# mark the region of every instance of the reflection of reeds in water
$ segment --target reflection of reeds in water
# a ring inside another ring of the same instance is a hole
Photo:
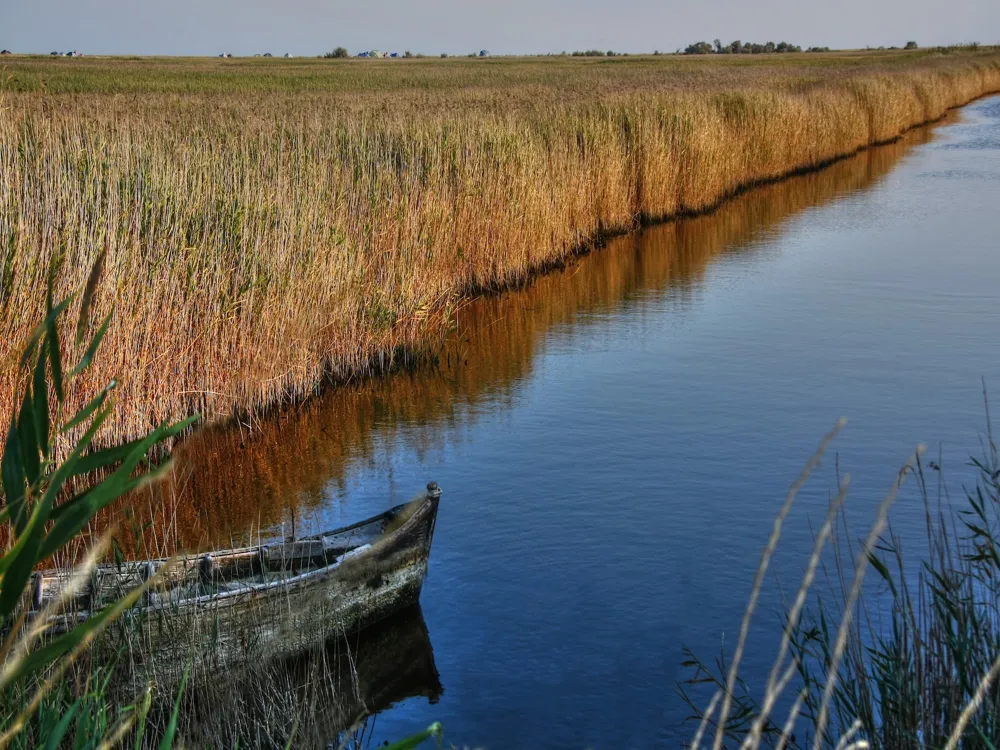
[[[223,680],[209,676],[196,683],[185,696],[180,725],[181,734],[192,747],[283,747],[294,734],[294,747],[336,747],[339,739],[352,749],[368,743],[371,717],[403,700],[419,696],[436,703],[443,692],[429,635],[418,605],[365,630],[288,659],[266,664],[251,664],[227,674]]]
[[[930,129],[912,132],[905,140],[859,154],[822,170],[744,193],[710,214],[652,227],[638,235],[614,239],[608,246],[508,294],[481,298],[459,309],[454,330],[435,347],[433,358],[422,366],[358,384],[339,387],[296,408],[255,423],[253,428],[207,429],[189,439],[177,450],[178,465],[169,484],[149,489],[135,506],[157,508],[159,522],[145,532],[147,544],[158,547],[164,536],[189,548],[226,544],[235,536],[283,522],[291,515],[324,503],[327,485],[341,481],[349,462],[374,458],[379,441],[396,439],[404,425],[420,447],[439,445],[453,423],[472,418],[465,407],[508,393],[516,382],[530,374],[533,358],[547,335],[556,325],[572,330],[581,314],[618,308],[637,291],[670,289],[681,300],[694,293],[708,264],[725,252],[741,252],[755,237],[799,212],[845,194],[872,186],[915,144],[931,138]],[[164,534],[164,511],[169,528]]]

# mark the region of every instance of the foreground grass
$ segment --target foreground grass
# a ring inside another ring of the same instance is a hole
[[[693,746],[718,748],[732,741],[742,747],[932,749],[993,750],[1000,742],[1000,454],[992,431],[982,440],[982,457],[972,459],[976,481],[963,501],[951,502],[938,463],[925,460],[920,445],[896,475],[867,535],[855,541],[836,531],[848,491],[849,478],[838,476],[838,490],[831,500],[825,521],[815,531],[814,546],[797,591],[790,599],[777,658],[764,685],[749,686],[739,678],[741,658],[761,587],[794,499],[840,427],[827,437],[790,491],[763,552],[735,652],[711,665],[689,652],[692,676],[677,688],[700,722]],[[925,515],[926,548],[905,550],[889,521],[890,510],[908,482],[916,484]],[[707,705],[694,696],[708,684],[716,693]],[[823,549],[833,545],[832,561]]]
[[[309,392],[323,377],[350,377],[390,363],[399,347],[419,345],[469,291],[514,283],[611,229],[628,228],[642,219],[702,211],[741,187],[814,166],[896,136],[984,93],[1000,90],[1000,52],[786,55],[779,60],[644,58],[455,61],[89,60],[16,59],[4,68],[5,97],[0,125],[0,408],[9,409],[18,347],[44,306],[46,279],[54,274],[58,293],[77,288],[99,252],[106,252],[110,283],[95,299],[99,314],[117,308],[105,358],[90,376],[96,384],[120,375],[123,406],[109,430],[116,438],[140,434],[157,421],[197,411],[212,417],[262,408]]]

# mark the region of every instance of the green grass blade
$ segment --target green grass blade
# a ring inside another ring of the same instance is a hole
[[[148,686],[143,696],[143,700],[139,710],[139,717],[135,733],[135,741],[134,750],[142,750],[145,731],[148,715],[152,705],[152,690]]]
[[[147,477],[131,477],[140,462],[146,458],[152,447],[166,438],[179,433],[193,422],[195,417],[173,425],[162,425],[145,438],[132,444],[134,447],[113,473],[98,485],[77,499],[73,506],[60,514],[40,549],[40,554],[46,557],[53,553],[74,536],[96,512],[142,482],[147,481]],[[78,472],[76,464],[68,459],[66,463],[57,470],[57,474],[65,468],[71,476]]]
[[[34,374],[33,389],[33,412],[36,438],[41,455],[48,458],[49,447],[48,443],[50,430],[49,423],[48,388],[46,377],[46,359],[43,352],[38,358]]]
[[[37,554],[41,544],[49,508],[43,500],[35,505],[25,530],[12,548],[0,561],[0,565],[3,569],[3,577],[0,583],[0,617],[6,618],[10,616],[27,587],[27,582],[36,563],[41,559]]]
[[[974,724],[973,726],[987,750],[996,750],[995,744],[990,740],[979,726]]]
[[[33,331],[25,345],[24,352],[21,359],[21,366],[25,367],[33,358],[35,347],[43,336],[50,330],[50,324],[54,325],[54,322],[58,317],[69,305],[74,297],[70,296],[57,305],[48,312],[45,318]]]
[[[891,575],[886,565],[872,552],[868,556],[869,563],[887,583],[895,599],[897,595],[896,588]]]
[[[56,327],[56,322],[54,318],[50,317],[47,326],[48,332],[46,337],[48,346],[52,380],[53,386],[58,402],[62,403],[64,399],[64,393],[63,372],[58,333]]]
[[[25,501],[26,481],[21,457],[20,444],[18,437],[16,419],[12,414],[3,456],[0,460],[0,476],[7,501],[7,507],[10,511],[13,519],[15,532],[21,534],[27,521],[25,512]]]
[[[120,497],[166,474],[169,470],[169,464],[165,464],[138,477],[124,477],[124,483],[116,482],[105,487],[103,483],[97,487],[75,498],[69,503],[60,506],[58,516],[54,510],[49,516],[56,520],[51,531],[42,544],[39,553],[44,558],[49,556],[70,540],[86,526],[96,513]]]
[[[35,505],[29,521],[11,551],[0,559],[0,573],[4,574],[0,587],[0,616],[9,616],[21,595],[34,565],[57,549],[50,546],[42,552],[44,528],[50,516],[54,502],[68,478],[72,476],[75,465],[80,459],[80,455],[91,442],[102,422],[107,418],[110,410],[106,409],[98,413],[87,432],[78,442],[69,456],[54,472],[42,497]]]
[[[63,740],[67,733],[72,722],[80,708],[82,699],[78,699],[61,718],[57,724],[53,727],[46,739],[44,750],[58,750]]]
[[[386,747],[386,750],[411,750],[417,747],[432,737],[437,739],[440,744],[443,732],[440,722],[435,722],[425,730],[408,738],[401,740]]]
[[[23,398],[20,412],[17,422],[18,439],[20,443],[22,464],[24,469],[24,473],[28,484],[32,485],[38,480],[40,468],[38,442],[35,430],[35,417],[30,392],[26,391]]]
[[[55,521],[69,512],[79,503],[84,502],[87,496],[93,488],[89,488],[74,496],[52,509],[50,516],[50,520]]]
[[[91,269],[81,301],[81,306],[76,329],[76,340],[77,346],[81,344],[89,322],[92,303],[95,292],[102,275],[107,251],[103,250],[98,256]]]
[[[7,583],[6,574],[9,569],[15,561],[17,557],[29,542],[29,535],[34,523],[41,513],[40,503],[28,518],[25,527],[25,531],[19,535],[13,546],[2,556],[0,556],[0,575],[5,576],[0,581],[0,587],[5,587]]]
[[[174,708],[167,727],[161,739],[159,746],[159,750],[172,750],[176,733],[182,700],[191,668],[190,660],[186,667],[183,675],[175,702]]]
[[[88,419],[92,414],[103,406],[109,394],[108,390],[105,389],[85,406],[82,408],[62,427],[60,432],[64,434],[78,426]]]
[[[96,451],[83,457],[74,469],[74,475],[91,473],[98,470],[106,469],[126,459],[133,454],[136,448],[148,443],[152,440],[150,446],[179,434],[198,421],[199,417],[195,416],[169,426],[162,425],[148,436],[120,445]]]
[[[78,464],[74,469],[74,476],[88,474],[114,466],[127,458],[134,450],[145,442],[146,438],[141,438],[123,444],[102,449],[83,456]]]
[[[102,340],[107,332],[113,315],[109,313],[90,343],[86,351],[78,364],[70,375],[77,375],[88,367],[91,363]]]
[[[291,750],[293,746],[294,740],[297,733],[299,720],[299,716],[296,716],[288,739],[285,745],[285,750]]]

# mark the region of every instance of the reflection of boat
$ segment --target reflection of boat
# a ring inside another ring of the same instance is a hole
[[[193,656],[196,663],[218,666],[243,660],[277,657],[294,654],[337,635],[354,632],[417,602],[427,567],[440,496],[438,486],[432,482],[424,496],[369,519],[337,530],[305,538],[179,559],[100,565],[89,584],[72,601],[71,612],[49,618],[51,630],[58,632],[116,600],[155,574],[157,578],[134,613],[148,642],[140,651],[143,670],[161,679],[178,676],[180,666]],[[60,598],[73,572],[55,570],[35,574],[31,603],[36,613]]]
[[[195,686],[181,725],[187,740],[195,746],[231,747],[239,735],[243,742],[263,746],[284,746],[294,726],[296,747],[354,746],[363,744],[365,727],[369,718],[409,698],[424,697],[434,704],[443,693],[426,624],[418,604],[349,637],[340,637],[296,655],[227,675],[224,683],[212,679]]]
[[[401,614],[361,632],[355,643],[348,639],[340,642],[337,662],[337,683],[340,687],[339,718],[327,729],[348,730],[356,727],[366,718],[386,710],[407,698],[424,697],[435,704],[443,693],[428,632],[420,608],[416,606]],[[353,678],[350,668],[353,662]]]

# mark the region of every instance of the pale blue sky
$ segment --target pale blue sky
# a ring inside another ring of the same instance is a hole
[[[428,53],[462,53],[486,48],[496,53],[540,53],[589,48],[637,52],[657,49],[669,51],[701,39],[786,40],[806,46],[858,47],[900,44],[912,38],[924,45],[973,41],[1000,42],[1000,0],[697,0],[281,0],[0,0],[0,45],[21,53],[73,49],[86,53],[115,53],[208,55],[226,51],[239,55],[263,52],[314,55],[341,44],[354,51],[373,48]]]

